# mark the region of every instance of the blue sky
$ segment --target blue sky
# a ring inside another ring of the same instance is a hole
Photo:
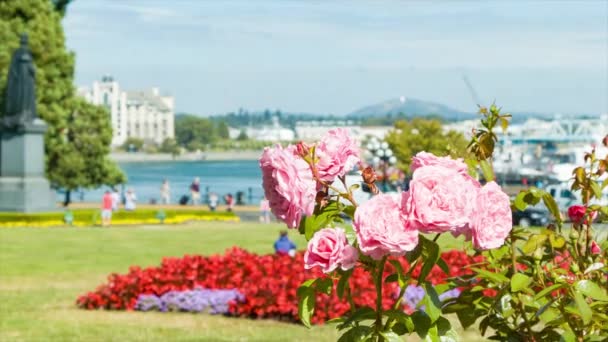
[[[507,110],[570,113],[608,113],[608,1],[468,1],[283,1],[123,0],[76,0],[70,6],[64,22],[68,47],[77,53],[76,85],[88,85],[104,74],[111,74],[127,89],[157,87],[175,96],[177,110],[206,115],[235,111],[239,108],[258,110],[268,108],[294,112],[346,114],[363,106],[402,96],[440,102],[460,110],[475,111],[474,103],[462,79],[463,74],[469,78],[483,102],[495,101]]]

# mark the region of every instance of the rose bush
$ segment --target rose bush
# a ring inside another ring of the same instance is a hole
[[[344,317],[336,319],[339,329],[346,330],[342,338],[346,340],[370,339],[375,340],[392,339],[401,334],[417,332],[421,337],[435,339],[445,335],[454,335],[448,320],[441,316],[441,294],[436,291],[429,276],[434,268],[439,267],[449,274],[450,266],[442,261],[436,241],[440,234],[449,232],[455,236],[464,235],[479,250],[497,248],[503,245],[511,229],[511,215],[509,198],[496,183],[491,182],[484,187],[468,173],[468,167],[463,161],[421,152],[412,158],[413,177],[409,184],[409,191],[394,195],[379,194],[375,182],[377,177],[373,168],[358,165],[362,172],[362,181],[377,195],[359,206],[353,198],[353,187],[346,184],[345,176],[360,160],[357,145],[344,129],[330,130],[318,143],[310,145],[302,143],[284,148],[289,151],[295,151],[296,158],[281,158],[281,169],[298,169],[298,178],[311,177],[310,191],[316,191],[314,209],[288,220],[288,227],[297,229],[309,240],[305,260],[306,269],[317,269],[338,281],[336,285],[326,277],[307,279],[298,290],[300,319],[306,326],[314,319],[316,298],[336,293],[339,299],[347,299],[350,312]],[[362,271],[372,276],[375,292],[375,305],[361,307],[348,279]],[[405,314],[399,305],[410,282],[415,282],[425,290],[423,299],[426,317],[419,313]],[[272,159],[267,149],[259,162],[264,174],[264,189],[267,197],[276,197],[277,185],[284,180],[274,172],[265,171]],[[386,302],[386,291],[389,284],[395,285],[398,293],[391,304]],[[279,213],[294,200],[294,196],[287,196],[290,200],[271,203]],[[428,319],[423,328],[413,329],[419,319]],[[432,241],[420,233],[437,233]],[[344,216],[352,220],[352,225],[344,224]],[[354,238],[347,240],[347,235],[353,233]],[[362,324],[366,320],[372,320],[372,324]],[[454,289],[442,288],[443,292]],[[390,269],[392,274],[385,274]]]

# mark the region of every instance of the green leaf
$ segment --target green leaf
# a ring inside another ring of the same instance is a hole
[[[518,292],[528,287],[531,282],[532,282],[532,278],[529,277],[522,273],[517,273],[512,276],[510,284],[511,290],[513,292]]]
[[[588,304],[579,291],[574,291],[574,297],[576,305],[578,309],[578,313],[581,317],[582,318],[585,325],[588,324],[591,320],[592,316],[592,312]]]
[[[514,204],[517,210],[518,209],[519,211],[523,211],[527,208],[528,204],[525,201],[524,199],[527,194],[527,192],[522,190],[517,195],[514,201]]]
[[[426,294],[423,298],[422,303],[425,307],[425,311],[429,317],[432,324],[440,317],[442,312],[441,309],[441,302],[436,291],[435,290],[433,285],[429,283],[425,283],[424,286]]]
[[[607,187],[608,187],[608,178],[606,178],[602,183],[601,188],[603,189]]]
[[[564,287],[564,284],[555,284],[551,286],[546,288],[545,288],[539,292],[534,296],[534,300],[538,301],[539,300],[544,297],[548,294],[554,291]]]
[[[343,212],[347,215],[352,219],[354,219],[354,215],[356,208],[354,206],[350,205],[344,207]]]
[[[395,333],[391,331],[387,332],[381,332],[380,334],[384,339],[385,341],[392,342],[400,342],[402,341],[400,337]]]
[[[302,323],[309,328],[311,327],[310,320],[314,312],[316,297],[315,290],[308,286],[301,285],[297,291],[298,301],[298,314]]]
[[[586,296],[596,300],[603,301],[608,301],[608,296],[601,288],[601,287],[594,282],[590,280],[581,280],[575,283],[575,288],[579,291]]]
[[[441,257],[437,260],[437,265],[441,268],[444,273],[449,276],[450,274],[449,266],[447,264]]]
[[[398,278],[398,284],[400,288],[404,288],[406,284],[406,280],[405,276],[404,271],[401,264],[396,260],[389,260],[390,263],[395,267],[397,276]]]
[[[339,299],[343,299],[346,288],[350,286],[349,281],[354,269],[350,269],[350,270],[342,272],[339,280],[337,286],[337,294],[339,298]]]
[[[370,319],[375,319],[376,315],[376,311],[368,306],[364,307],[358,308],[355,312],[344,321],[344,323],[338,326],[338,329],[343,329],[348,326],[352,323]]]
[[[421,338],[425,338],[428,333],[428,331],[431,326],[431,321],[428,315],[422,311],[415,311],[411,316],[414,326],[415,331]]]
[[[423,243],[424,237],[420,235],[419,237],[419,241],[420,241],[413,250],[406,253],[406,258],[407,260],[410,264],[416,260],[422,255],[423,247]]]
[[[553,249],[560,249],[564,247],[566,243],[566,239],[563,236],[555,234],[550,234],[549,237],[550,243]]]
[[[530,255],[543,246],[548,237],[544,234],[534,234],[529,237],[529,238],[522,249],[522,252],[527,255]]]
[[[491,280],[498,284],[505,283],[509,282],[509,279],[504,275],[500,273],[495,273],[487,271],[482,269],[476,268],[470,268],[474,271],[481,277],[487,279]]]
[[[485,159],[480,161],[480,166],[485,179],[489,182],[495,180],[495,177],[493,169],[487,159]]]
[[[330,295],[333,288],[333,280],[330,278],[325,277],[327,278],[319,278],[315,284],[315,290],[318,292],[324,293]]]
[[[595,181],[591,180],[590,182],[590,186],[592,190],[594,195],[597,199],[601,199],[602,197],[602,190],[599,184]]]
[[[463,328],[465,329],[471,326],[475,323],[478,318],[478,316],[473,308],[470,308],[466,310],[460,310],[456,311],[456,314]]]
[[[561,337],[560,341],[567,342],[573,342],[577,341],[576,335],[575,335],[573,331],[569,330],[566,330],[561,333]]]
[[[368,326],[364,326],[360,325],[361,326],[355,326],[350,329],[343,334],[338,340],[338,342],[354,342],[367,340],[367,338],[372,332],[372,328]]]
[[[304,217],[299,225],[304,227],[299,229],[304,231],[305,237],[307,241],[311,239],[314,234],[321,229],[327,227],[337,216],[338,218],[340,213],[339,204],[337,201],[330,201],[327,206],[319,210],[319,212],[307,217]]]
[[[423,265],[421,269],[420,274],[418,279],[419,283],[424,283],[426,278],[431,271],[433,267],[437,262],[440,257],[440,253],[439,246],[434,242],[427,239],[422,240],[424,245],[423,248],[423,253],[422,253],[424,261]]]
[[[543,191],[543,193],[542,198],[544,203],[547,208],[551,213],[558,223],[562,223],[561,214],[559,208],[555,200],[550,194],[550,193]]]

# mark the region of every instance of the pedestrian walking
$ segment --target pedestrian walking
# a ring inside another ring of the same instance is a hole
[[[164,205],[170,204],[170,186],[168,181],[165,177],[161,186],[160,190],[161,204],[166,204]]]
[[[108,226],[111,224],[112,212],[113,204],[112,195],[110,191],[106,190],[102,198],[102,209],[101,214],[102,222],[102,226]]]
[[[130,211],[134,211],[136,208],[136,204],[137,198],[135,193],[133,189],[129,188],[125,196],[125,210]]]
[[[196,177],[190,186],[191,197],[193,206],[194,205],[198,205],[200,202],[201,197],[200,192],[200,181],[199,177]]]

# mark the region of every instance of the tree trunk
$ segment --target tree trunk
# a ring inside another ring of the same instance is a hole
[[[65,195],[65,199],[63,203],[64,208],[65,207],[69,207],[68,206],[71,202],[71,190],[66,190]]]

